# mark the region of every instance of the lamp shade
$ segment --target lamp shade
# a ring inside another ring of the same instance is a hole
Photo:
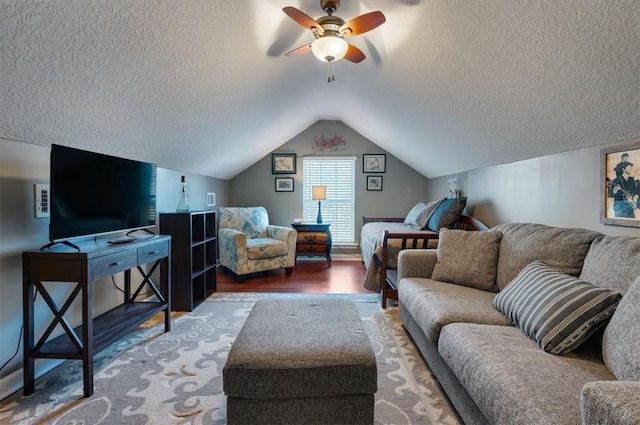
[[[326,200],[326,186],[312,186],[312,200]]]
[[[311,45],[311,49],[314,55],[321,61],[330,62],[336,61],[341,59],[346,55],[348,48],[348,43],[343,39],[337,36],[330,35],[326,35],[313,41]]]

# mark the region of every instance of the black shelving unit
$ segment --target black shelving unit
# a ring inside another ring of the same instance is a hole
[[[160,213],[160,234],[172,235],[172,262],[171,266],[172,282],[172,310],[183,311],[191,311],[211,293],[216,291],[216,270],[218,263],[216,212],[212,211],[195,211],[193,212]]]

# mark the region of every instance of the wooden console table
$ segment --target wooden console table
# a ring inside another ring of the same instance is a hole
[[[108,244],[105,239],[78,244],[79,253],[66,246],[57,245],[42,251],[23,253],[23,315],[25,336],[23,349],[24,363],[24,396],[34,393],[35,367],[35,358],[73,359],[83,361],[83,373],[84,397],[93,395],[93,356],[158,313],[164,311],[164,331],[170,332],[170,298],[171,291],[170,252],[171,236],[153,236],[122,244]],[[93,318],[92,301],[94,281],[120,272],[124,272],[124,303],[97,317]],[[36,344],[35,341],[34,301],[37,294],[41,295],[54,317]],[[68,282],[76,285],[60,307],[46,289],[45,282]],[[82,313],[82,325],[73,329],[64,316],[76,298],[81,299]],[[159,289],[150,277],[162,262],[166,265],[162,269],[167,275]],[[157,301],[137,302],[137,298],[145,287],[155,295]],[[142,282],[132,292],[131,271],[135,267],[143,277]],[[54,329],[59,323],[65,332],[56,338],[49,339]],[[140,266],[149,263],[153,263],[147,273]]]
[[[330,223],[292,223],[292,227],[297,231],[296,260],[298,256],[322,256],[326,258],[328,267],[331,267],[331,257],[330,255],[332,242],[332,238],[330,230]]]

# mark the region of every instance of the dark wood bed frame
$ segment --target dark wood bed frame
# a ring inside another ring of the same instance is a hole
[[[427,249],[430,240],[437,240],[439,236],[437,232],[420,234],[415,232],[403,233],[385,231],[382,246],[382,254],[380,274],[381,276],[381,304],[382,308],[386,308],[387,299],[398,300],[397,281],[397,269],[392,269],[387,267],[387,245],[389,240],[394,239],[401,239],[401,250],[408,249]],[[486,224],[470,216],[462,215],[457,224],[452,228],[470,231],[479,231],[488,230],[489,228]],[[363,217],[363,226],[370,222],[404,222],[404,218],[375,218]]]

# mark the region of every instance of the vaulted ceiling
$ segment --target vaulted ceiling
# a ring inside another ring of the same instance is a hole
[[[320,119],[340,120],[429,178],[579,148],[640,137],[640,8],[638,0],[345,0],[335,14],[346,20],[373,10],[383,11],[387,20],[381,27],[348,40],[368,56],[362,63],[335,62],[335,81],[327,83],[329,66],[310,55],[286,58],[283,53],[313,40],[313,35],[281,12],[284,6],[294,6],[314,18],[325,15],[317,0],[1,0],[0,5],[0,137],[44,145],[56,143],[154,162],[163,167],[225,179],[230,179]]]

